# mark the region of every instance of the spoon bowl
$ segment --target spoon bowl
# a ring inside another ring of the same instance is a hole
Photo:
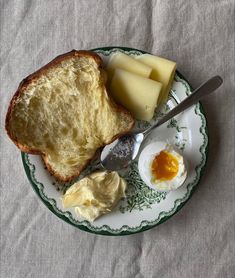
[[[139,150],[144,139],[144,134],[142,133],[137,132],[133,132],[119,138],[112,143],[104,147],[101,154],[100,161],[101,159],[101,164],[105,169],[110,170],[119,170],[127,167],[137,156],[139,152]]]

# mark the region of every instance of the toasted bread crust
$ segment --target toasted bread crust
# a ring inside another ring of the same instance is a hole
[[[81,171],[86,168],[88,164],[92,161],[94,157],[93,157],[83,166],[78,168],[76,173],[74,175],[67,177],[62,175],[54,170],[48,162],[47,159],[47,155],[39,150],[34,148],[30,148],[27,146],[20,143],[14,136],[11,132],[10,127],[10,122],[12,114],[18,98],[21,94],[24,89],[35,80],[42,75],[49,69],[51,69],[63,61],[75,57],[91,57],[95,60],[101,71],[102,67],[102,60],[99,55],[91,51],[81,50],[73,50],[69,52],[58,56],[50,62],[44,66],[21,81],[17,90],[13,96],[10,102],[6,116],[5,125],[5,129],[9,137],[20,150],[25,153],[41,155],[44,162],[49,172],[54,176],[60,181],[64,182],[68,182],[72,180],[76,177],[80,175]],[[132,123],[125,132],[118,134],[112,138],[108,144],[112,143],[115,140],[121,136],[128,133],[133,127],[135,122],[133,117],[132,117],[131,113],[121,106],[115,103],[108,91],[107,92],[111,100],[111,104],[116,110],[126,114],[132,119]]]

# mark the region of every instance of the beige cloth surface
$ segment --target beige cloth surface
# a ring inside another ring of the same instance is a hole
[[[0,250],[1,260],[0,274],[2,278],[24,278],[28,277],[57,278],[89,277],[108,278],[137,277],[186,278],[190,277],[203,278],[235,278],[234,246],[235,236],[235,177],[234,172],[235,164],[234,146],[235,142],[234,85],[234,49],[235,43],[234,0],[208,1],[183,0],[133,1],[98,1],[92,0],[84,1],[34,1],[0,0],[0,49],[1,139],[0,143],[1,159],[1,173],[0,186],[1,208],[0,216],[1,240]],[[23,169],[20,153],[7,137],[4,131],[4,120],[9,101],[21,80],[59,54],[75,49],[88,49],[96,47],[113,45],[127,46],[145,50],[177,61],[178,68],[195,87],[212,76],[218,74],[225,80],[222,88],[202,102],[207,115],[210,139],[209,154],[207,168],[198,188],[188,203],[173,217],[162,225],[143,233],[124,237],[111,237],[99,236],[83,232],[65,223],[51,213],[37,197],[30,186]]]

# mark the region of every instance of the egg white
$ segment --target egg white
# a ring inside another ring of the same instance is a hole
[[[173,146],[169,145],[165,142],[160,141],[156,141],[146,146],[142,151],[139,157],[138,166],[139,172],[142,179],[148,186],[158,191],[165,191],[163,192],[174,190],[181,186],[185,181],[187,176],[187,172],[183,156],[178,153]],[[159,153],[164,150],[170,153],[177,159],[179,164],[179,168],[178,172],[174,178],[170,180],[160,181],[162,180],[156,180],[153,176],[151,172],[151,166],[155,156],[159,154]]]

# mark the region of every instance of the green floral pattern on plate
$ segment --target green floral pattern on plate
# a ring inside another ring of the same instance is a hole
[[[141,211],[144,209],[151,209],[152,205],[156,203],[158,203],[162,200],[164,200],[167,194],[168,193],[162,192],[158,192],[154,190],[149,188],[142,180],[139,174],[138,169],[137,162],[134,162],[131,166],[129,171],[125,178],[128,184],[128,189],[126,199],[126,204],[124,205],[120,205],[119,210],[123,213],[128,212],[132,212],[133,210],[137,210]]]

